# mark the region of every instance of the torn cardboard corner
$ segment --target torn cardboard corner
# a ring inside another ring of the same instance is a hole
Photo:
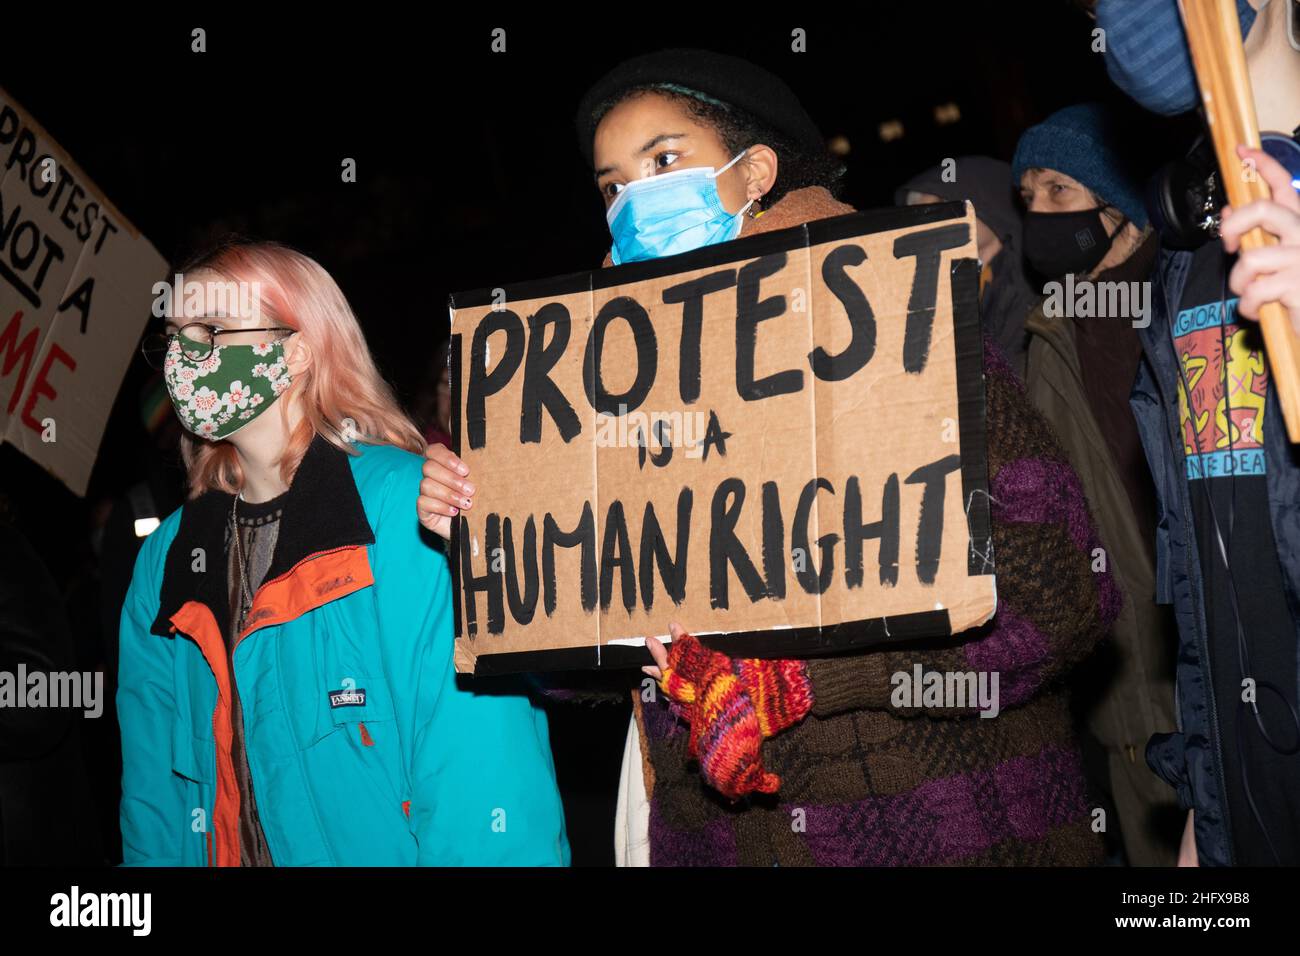
[[[10,95],[0,88],[0,357],[0,436],[49,471],[75,493],[84,494],[116,394],[150,314],[154,283],[165,278],[167,263],[46,132]]]
[[[479,673],[628,666],[650,662],[647,650],[628,639],[664,633],[674,620],[732,656],[800,656],[961,631],[985,622],[994,612],[974,215],[963,202],[858,213],[713,246],[673,257],[452,298],[453,438],[479,489],[473,510],[458,517],[452,538],[457,670]]]

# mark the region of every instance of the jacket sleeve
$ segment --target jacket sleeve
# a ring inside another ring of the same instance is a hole
[[[405,455],[390,474],[376,533],[374,570],[381,642],[411,783],[410,825],[417,839],[419,865],[569,865],[569,850],[550,748],[547,717],[520,685],[467,680],[454,673],[451,580],[445,558],[418,523],[415,506],[421,474],[419,458]]]
[[[121,734],[123,771],[120,817],[124,866],[181,866],[183,838],[189,831],[193,808],[185,805],[184,780],[172,773],[172,730],[176,718],[173,686],[175,641],[152,633],[150,629],[159,609],[159,579],[164,553],[161,527],[142,545],[122,610],[119,632],[119,685],[115,701]]]
[[[1033,408],[1003,362],[994,359],[986,364],[992,534],[998,593],[998,610],[990,623],[962,634],[963,642],[934,640],[862,654],[810,661],[808,668],[814,695],[813,715],[823,716],[852,709],[886,709],[899,716],[958,717],[979,713],[979,707],[953,708],[917,707],[891,702],[897,673],[912,676],[918,663],[924,672],[998,674],[998,709],[1022,705],[1088,655],[1119,613],[1121,597],[1107,565],[1103,571],[1100,545],[1081,484],[1040,414]]]

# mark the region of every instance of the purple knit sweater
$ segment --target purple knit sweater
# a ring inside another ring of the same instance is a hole
[[[638,708],[651,802],[650,838],[652,865],[1082,865],[1100,862],[1101,840],[1091,829],[1093,801],[1088,797],[1061,677],[1092,650],[1119,612],[1121,596],[1109,572],[1093,573],[1094,550],[1100,546],[1079,480],[996,346],[985,342],[985,362],[993,532],[999,602],[993,621],[961,637],[808,662],[815,700],[811,717],[763,743],[763,763],[782,778],[780,791],[731,805],[702,782],[696,766],[686,761],[687,729],[664,698]],[[975,711],[893,706],[891,676],[919,665],[926,672],[998,672],[1001,714],[983,719]]]

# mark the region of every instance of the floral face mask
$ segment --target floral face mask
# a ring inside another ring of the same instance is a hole
[[[197,436],[213,441],[228,438],[266,410],[291,384],[282,342],[271,342],[255,345],[213,345],[204,359],[196,360],[185,353],[179,334],[170,343],[163,367],[164,379],[173,404],[185,428]],[[193,351],[201,351],[203,346],[188,342]]]

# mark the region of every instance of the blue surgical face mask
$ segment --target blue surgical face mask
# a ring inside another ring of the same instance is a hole
[[[753,199],[735,214],[728,213],[721,200],[715,183],[718,177],[746,154],[744,150],[716,172],[712,167],[693,167],[639,179],[624,186],[606,213],[613,241],[611,255],[614,265],[669,256],[733,239],[740,233],[743,213],[752,205]]]

